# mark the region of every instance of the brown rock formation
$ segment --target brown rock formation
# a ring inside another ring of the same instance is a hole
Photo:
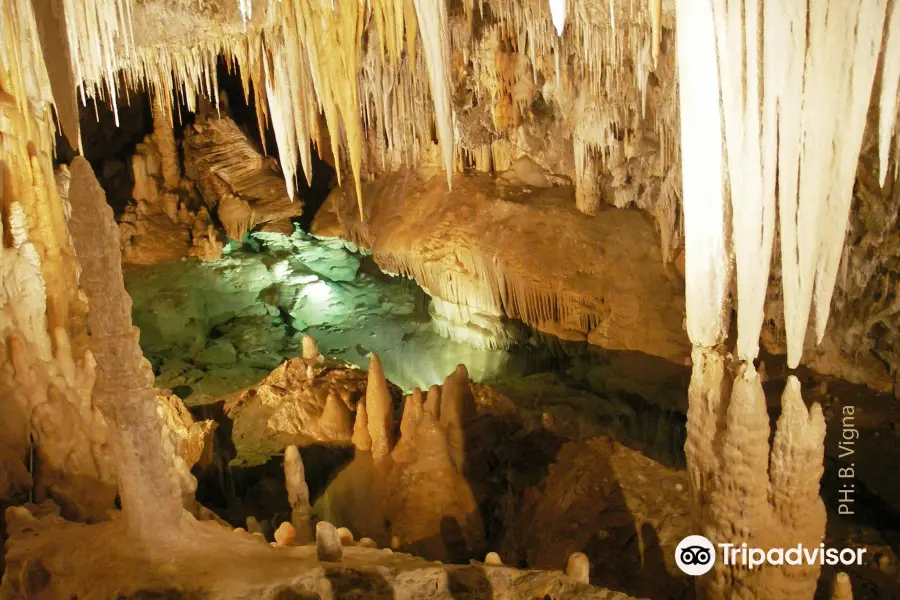
[[[366,225],[359,224],[353,195],[336,190],[329,199],[329,209],[337,213],[345,239],[372,250],[374,258],[385,271],[411,276],[435,299],[456,308],[450,311],[458,336],[490,345],[510,343],[504,319],[518,319],[541,331],[614,349],[634,350],[682,362],[690,349],[682,327],[684,308],[679,279],[669,276],[658,252],[658,242],[652,227],[637,212],[608,209],[590,220],[572,207],[570,188],[533,189],[478,175],[456,176],[451,194],[438,178],[424,181],[412,172],[402,171],[365,186]],[[313,225],[315,234],[334,235],[335,231],[322,231]]]
[[[158,104],[163,101],[158,98],[153,102],[154,132],[138,145],[136,153],[132,158],[132,170],[135,182],[132,194],[134,204],[129,205],[120,219],[120,227],[124,263],[132,265],[149,265],[175,261],[191,255],[202,260],[214,260],[220,258],[224,241],[214,224],[206,207],[201,206],[195,190],[189,182],[181,178],[173,129],[171,112]]]
[[[303,204],[299,199],[292,200],[288,194],[283,176],[273,161],[265,156],[254,147],[247,136],[231,118],[210,116],[200,116],[185,132],[185,168],[188,175],[195,182],[207,206],[216,212],[229,238],[240,241],[244,234],[263,224],[280,221],[301,215]]]
[[[165,456],[169,461],[171,470],[176,473],[181,487],[183,501],[186,508],[192,509],[194,505],[194,495],[198,483],[190,471],[197,463],[208,464],[211,459],[209,454],[212,449],[212,435],[217,423],[210,420],[195,422],[180,398],[166,391],[157,392],[158,413],[162,426],[162,446]]]
[[[0,404],[0,504],[33,489],[35,500],[56,499],[69,519],[101,520],[112,507],[115,496],[115,475],[111,463],[105,422],[91,400],[96,364],[85,343],[84,318],[86,306],[77,286],[78,269],[66,227],[67,207],[64,197],[68,190],[65,170],[61,170],[59,185],[54,181],[51,165],[52,124],[46,88],[28,74],[37,72],[39,56],[24,51],[17,61],[5,62],[0,77],[0,228]],[[26,48],[25,42],[16,34],[32,31],[34,20],[29,3],[5,3],[0,10],[3,25],[16,19],[22,29],[5,30],[4,38],[12,47]],[[30,465],[42,465],[29,475]]]
[[[349,445],[358,441],[355,437],[361,420],[365,421],[359,433],[371,444],[365,398],[367,394],[369,375],[364,371],[325,364],[310,380],[307,362],[298,357],[284,362],[258,384],[229,396],[226,403],[226,413],[234,422],[233,435],[239,458],[253,464],[279,452],[288,444],[305,445],[316,443]],[[391,405],[402,397],[400,391],[395,385],[384,382],[382,392],[386,394]],[[354,417],[351,408],[357,412]]]

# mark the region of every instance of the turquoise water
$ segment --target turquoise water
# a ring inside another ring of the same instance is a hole
[[[242,246],[230,246],[221,260],[206,263],[190,259],[181,262],[127,271],[126,286],[133,299],[133,320],[141,330],[141,347],[153,365],[159,387],[178,388],[189,404],[204,403],[257,382],[285,359],[299,355],[302,335],[313,335],[325,357],[366,368],[370,351],[380,356],[387,377],[405,390],[440,383],[460,362],[466,365],[474,381],[525,375],[532,370],[521,353],[479,349],[441,337],[433,330],[427,311],[428,298],[414,282],[381,274],[370,258],[349,249],[339,240],[320,240],[298,229],[291,237],[275,233],[250,233]]]

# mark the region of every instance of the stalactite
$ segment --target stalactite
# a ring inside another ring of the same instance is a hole
[[[438,140],[441,148],[448,184],[451,188],[455,152],[454,119],[451,101],[451,84],[449,75],[450,61],[449,35],[447,11],[445,2],[433,2],[429,0],[415,0],[416,13],[423,43],[423,48],[428,66],[428,72],[437,123]]]
[[[733,246],[737,268],[738,339],[737,352],[741,359],[751,361],[757,357],[759,336],[763,320],[775,225],[776,128],[770,120],[764,128],[760,118],[761,84],[762,78],[758,45],[753,43],[744,44],[741,40],[755,40],[761,37],[762,24],[756,3],[752,2],[746,6],[717,6],[715,12],[720,81],[728,178],[731,195]],[[775,114],[775,95],[768,95],[762,114],[769,119]]]
[[[713,347],[725,336],[724,302],[729,277],[725,233],[725,206],[723,197],[722,158],[722,134],[719,115],[719,79],[716,61],[716,32],[712,5],[708,3],[678,0],[676,4],[677,55],[680,83],[682,175],[685,239],[687,324],[689,337],[694,344]]]
[[[86,97],[104,97],[103,85],[105,84],[105,96],[112,105],[116,124],[119,125],[117,105],[118,79],[116,75],[120,55],[128,57],[134,44],[131,29],[131,0],[63,0],[70,52],[77,83],[81,86],[82,102],[86,104]]]
[[[652,35],[651,49],[654,68],[658,65],[660,47],[661,43],[662,23],[661,25],[662,13],[662,0],[649,0],[649,8],[651,17]]]
[[[832,124],[839,124],[834,133],[835,158],[831,168],[824,171],[813,165],[813,172],[800,174],[812,178],[814,173],[830,172],[834,175],[826,179],[829,184],[823,222],[819,226],[821,248],[816,268],[815,283],[815,320],[816,342],[821,344],[825,334],[833,294],[844,244],[868,110],[882,42],[887,0],[871,1],[860,1],[858,12],[835,0],[832,2],[848,12],[845,18],[828,15],[828,25],[837,23],[846,38],[843,91],[836,91],[834,74],[827,76],[827,89],[839,94],[835,114],[843,115],[842,120],[831,119]],[[811,90],[811,97],[820,98],[820,92]]]
[[[778,96],[780,108],[778,117],[779,139],[778,177],[782,272],[789,367],[795,367],[799,364],[814,296],[816,333],[820,342],[824,333],[844,238],[854,179],[871,92],[885,14],[885,0],[874,2],[823,2],[810,5],[808,15],[803,2],[798,9],[787,3],[767,3],[765,12],[767,64],[771,61],[772,72],[767,74],[767,96],[770,89]],[[777,48],[806,48],[807,57],[797,52],[784,53]],[[834,113],[843,115],[839,122],[831,117]]]
[[[77,103],[77,87],[71,54],[69,48],[63,4],[63,0],[35,0],[33,3],[41,47],[52,89],[55,109],[61,128],[71,147],[83,152],[80,132],[79,113]]]
[[[556,30],[558,36],[562,36],[565,26],[567,14],[567,0],[549,0],[549,5],[553,24]]]

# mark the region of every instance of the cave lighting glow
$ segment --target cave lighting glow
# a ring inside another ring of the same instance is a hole
[[[314,303],[325,303],[331,299],[332,293],[331,286],[326,282],[321,280],[310,284],[303,288],[301,295]]]

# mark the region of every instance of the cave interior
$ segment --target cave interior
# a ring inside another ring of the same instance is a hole
[[[0,600],[315,599],[878,600],[900,595],[900,0],[2,0],[0,7],[0,596]],[[690,536],[703,536],[717,559],[693,573],[683,551]],[[727,545],[766,553],[765,565],[717,551]],[[794,548],[821,549],[822,560],[782,560]]]

